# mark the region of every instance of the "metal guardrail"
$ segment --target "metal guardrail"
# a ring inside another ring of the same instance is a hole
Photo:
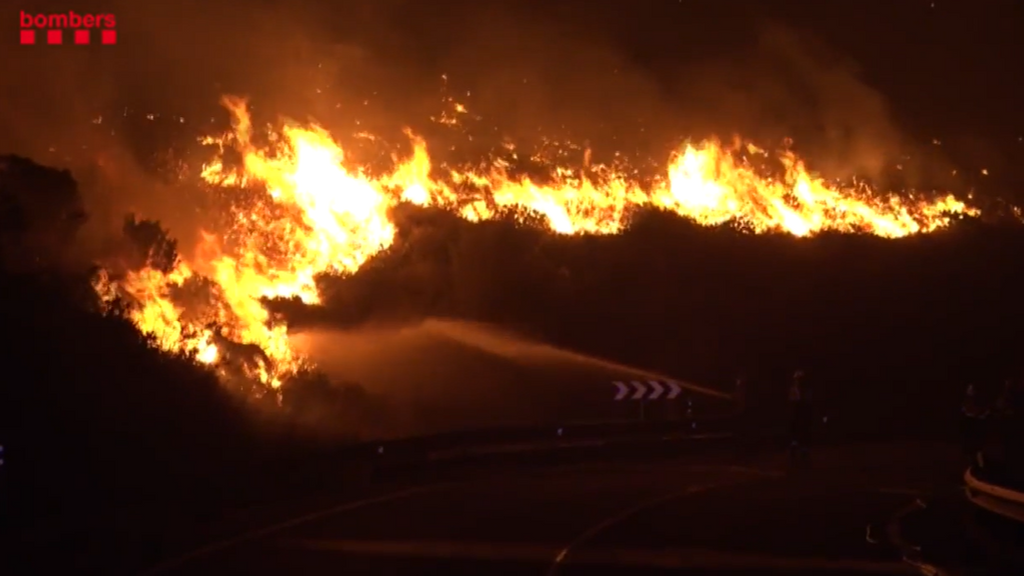
[[[683,420],[652,422],[620,421],[496,427],[409,438],[363,442],[332,453],[332,457],[363,461],[376,466],[386,466],[419,463],[437,463],[462,457],[518,453],[573,448],[598,448],[620,443],[659,441],[673,439],[724,437],[731,433],[734,420],[729,416],[709,416]]]
[[[361,444],[360,449],[366,453],[389,454],[397,456],[423,456],[440,451],[455,449],[468,449],[487,446],[548,444],[631,437],[656,437],[660,435],[687,433],[692,435],[727,432],[732,430],[733,420],[732,416],[711,415],[689,419],[653,422],[620,421],[495,427],[376,442],[370,441]]]
[[[973,472],[973,467],[969,467],[965,472],[964,476],[966,496],[973,504],[1006,518],[1020,522],[1024,522],[1024,493],[983,481],[977,478]]]
[[[652,436],[629,436],[600,439],[567,440],[551,441],[456,448],[447,449],[430,452],[426,455],[426,461],[441,461],[463,457],[467,457],[534,452],[539,452],[574,449],[597,448],[619,445],[648,443],[679,440],[705,440],[724,439],[732,436],[728,433],[709,433],[705,434],[685,434]]]

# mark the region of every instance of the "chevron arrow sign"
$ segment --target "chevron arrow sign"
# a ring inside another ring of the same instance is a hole
[[[676,398],[681,392],[681,387],[676,383],[672,381],[660,381],[653,380],[649,381],[613,381],[612,383],[616,388],[616,392],[614,400],[620,401],[628,398],[634,400],[655,400],[662,398],[671,400]]]

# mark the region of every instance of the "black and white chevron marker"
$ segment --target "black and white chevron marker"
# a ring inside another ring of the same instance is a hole
[[[661,398],[666,391],[669,392],[663,397],[666,399],[674,399],[681,393],[682,389],[676,382],[670,381],[660,381],[653,380],[649,381],[633,381],[629,382],[613,381],[612,384],[618,389],[614,399],[618,402],[627,398],[634,400],[655,400]]]

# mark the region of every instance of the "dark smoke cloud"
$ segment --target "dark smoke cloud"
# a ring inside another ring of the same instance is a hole
[[[866,82],[857,63],[832,50],[826,38],[754,16],[730,25],[698,19],[678,27],[648,19],[648,53],[638,54],[636,48],[617,44],[625,36],[643,36],[612,10],[604,14],[551,9],[544,19],[507,7],[490,5],[473,8],[458,21],[461,31],[421,63],[447,74],[470,93],[473,109],[485,118],[482,128],[500,125],[499,131],[521,137],[565,133],[592,140],[594,145],[647,154],[659,162],[681,138],[742,135],[768,147],[779,147],[785,139],[795,140],[798,151],[812,159],[814,167],[829,177],[885,180],[899,164],[907,181],[923,181],[934,159],[905,137],[883,93]],[[706,29],[718,27],[722,34],[708,34]]]
[[[813,157],[818,168],[836,177],[864,176],[879,178],[886,167],[897,163],[904,141],[883,95],[862,80],[857,64],[836,54],[820,39],[777,24],[764,24],[755,42],[748,48],[732,55],[703,62],[692,68],[677,88],[689,107],[705,111],[705,131],[715,131],[715,125],[764,143],[777,144],[788,138],[795,140],[799,149]]]
[[[473,106],[484,116],[501,124],[503,130],[515,136],[536,136],[540,133],[576,133],[602,140],[624,138],[656,123],[658,118],[670,114],[655,78],[630,63],[628,58],[607,41],[570,24],[573,20],[539,22],[496,7],[480,9],[467,33],[442,56],[441,66],[473,91]]]

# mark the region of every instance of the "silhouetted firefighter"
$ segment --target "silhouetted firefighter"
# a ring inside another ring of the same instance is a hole
[[[980,464],[980,454],[983,448],[987,432],[988,423],[991,410],[983,405],[979,399],[976,386],[972,384],[967,387],[961,409],[961,424],[964,453]]]
[[[1012,418],[1015,414],[1017,406],[1016,397],[1016,390],[1017,384],[1011,379],[1007,378],[1003,383],[998,396],[993,407],[994,415],[1000,418]]]
[[[747,401],[746,379],[741,375],[735,379],[733,398],[735,409],[735,414],[739,423],[744,420],[748,410]]]
[[[788,390],[788,399],[790,412],[789,451],[791,459],[795,462],[806,460],[809,454],[809,447],[813,416],[811,405],[811,391],[806,381],[805,373],[801,370],[797,370],[794,374]]]
[[[1024,443],[1024,429],[1021,425],[1021,394],[1024,390],[1021,385],[1021,381],[1015,378],[1007,378],[1003,383],[999,393],[988,413],[988,417],[975,426],[985,431],[973,442],[977,445],[966,449],[977,450],[972,455],[975,465],[1008,478],[1020,477]]]
[[[733,413],[737,444],[740,456],[750,456],[753,450],[753,422],[749,404],[748,389],[746,378],[741,374],[735,379],[733,397],[734,409]]]
[[[967,386],[961,408],[961,429],[964,454],[974,459],[981,448],[987,411],[982,408],[978,400],[976,387],[971,384]]]

